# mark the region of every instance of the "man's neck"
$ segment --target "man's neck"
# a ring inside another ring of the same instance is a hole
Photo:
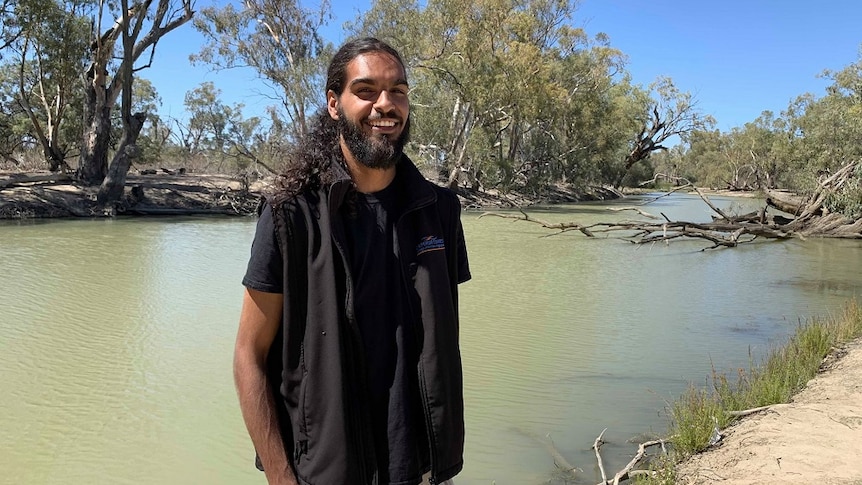
[[[384,169],[380,169],[370,168],[357,161],[353,155],[347,148],[342,140],[340,144],[346,163],[349,172],[357,190],[362,193],[371,193],[378,192],[384,189],[391,183],[395,176],[396,170],[395,166]]]

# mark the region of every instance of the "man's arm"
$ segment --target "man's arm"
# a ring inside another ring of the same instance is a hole
[[[234,377],[243,417],[250,436],[263,465],[267,479],[270,484],[296,485],[297,481],[287,458],[279,427],[275,409],[275,398],[271,392],[266,373],[266,357],[281,324],[283,296],[281,293],[267,293],[246,288],[244,296],[234,355]]]

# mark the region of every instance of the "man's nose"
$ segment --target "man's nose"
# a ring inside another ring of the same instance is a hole
[[[394,104],[392,98],[388,91],[382,90],[379,94],[374,104],[374,109],[384,114],[389,112],[394,109]]]

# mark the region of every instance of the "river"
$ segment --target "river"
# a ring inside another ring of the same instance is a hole
[[[666,431],[665,405],[693,382],[703,386],[713,367],[734,372],[782,341],[804,320],[838,311],[846,300],[862,294],[862,242],[831,240],[760,242],[731,249],[700,251],[709,244],[700,241],[636,246],[616,239],[589,239],[575,233],[555,235],[533,224],[483,217],[471,212],[463,215],[473,279],[461,286],[462,340],[467,421],[466,464],[457,485],[526,485],[556,483],[553,460],[538,440],[550,436],[558,451],[583,471],[584,483],[597,483],[592,442],[605,427],[605,468],[617,470],[637,448],[626,440],[637,435]],[[254,230],[254,220],[233,218],[140,218],[134,219],[1,222],[0,232],[0,484],[261,484],[265,479],[253,466],[253,452],[241,420],[232,383],[231,355],[242,290],[240,283]],[[606,211],[609,205],[634,204],[642,196],[608,204],[592,203],[531,210],[531,214],[550,220],[587,222],[631,217]],[[708,220],[709,212],[697,197],[673,195],[643,208],[675,219]],[[759,200],[713,198],[723,209],[743,211]]]

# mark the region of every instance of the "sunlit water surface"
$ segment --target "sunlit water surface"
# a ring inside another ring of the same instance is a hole
[[[574,232],[554,236],[536,225],[466,213],[463,218],[474,279],[461,287],[462,338],[468,434],[465,466],[457,485],[564,483],[555,479],[553,459],[541,442],[551,439],[556,449],[583,472],[582,484],[599,482],[591,444],[605,427],[605,467],[616,470],[626,463],[636,447],[629,438],[666,429],[665,403],[680,394],[690,381],[702,385],[713,368],[734,371],[785,339],[802,320],[837,312],[845,301],[862,293],[862,243],[851,241],[760,242],[728,250],[701,251],[708,243],[692,242],[638,246],[614,239],[588,239]],[[255,226],[253,219],[202,218],[136,219],[2,223],[0,232],[0,484],[265,484],[252,464],[253,453],[238,411],[231,375],[231,354],[240,304],[241,280]],[[634,216],[607,211],[608,204],[583,204],[530,211],[535,216],[553,221],[607,221]],[[709,220],[709,210],[696,198],[676,194],[644,208],[672,219]],[[758,201],[715,198],[719,206],[743,212]],[[630,205],[642,199],[633,198],[612,205]]]

